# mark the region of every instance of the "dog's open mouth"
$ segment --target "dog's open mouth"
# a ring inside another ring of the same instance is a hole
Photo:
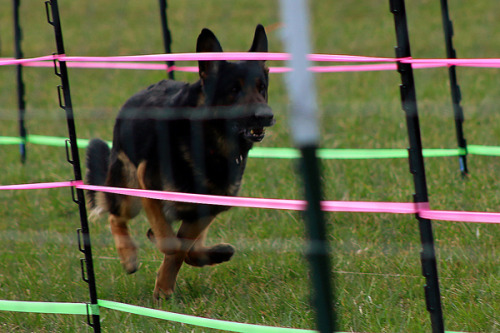
[[[246,138],[250,141],[256,142],[260,142],[264,139],[265,135],[265,128],[261,127],[254,127],[256,128],[247,129],[244,133]]]

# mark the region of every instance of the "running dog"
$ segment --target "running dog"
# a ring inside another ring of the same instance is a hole
[[[265,61],[239,61],[235,62],[204,60],[199,62],[199,81],[192,84],[170,80],[163,80],[133,95],[122,107],[115,122],[112,149],[101,139],[92,139],[89,145],[86,159],[87,169],[86,184],[138,189],[168,191],[229,196],[236,196],[239,191],[249,152],[254,143],[262,141],[265,135],[265,128],[273,125],[275,121],[272,110],[267,104],[269,76]],[[128,273],[134,273],[138,269],[137,248],[129,234],[127,222],[138,215],[142,204],[150,224],[147,236],[165,256],[158,272],[153,295],[156,299],[163,298],[168,299],[173,293],[177,276],[183,262],[196,267],[218,264],[230,260],[235,251],[233,246],[224,243],[209,247],[205,246],[208,227],[217,215],[231,207],[174,202],[89,191],[89,206],[93,213],[105,211],[109,213],[109,224],[122,265]],[[196,52],[222,52],[222,47],[214,34],[209,29],[203,29],[197,39]],[[250,52],[267,52],[268,44],[264,26],[257,25]],[[179,219],[182,222],[176,234],[171,224]]]

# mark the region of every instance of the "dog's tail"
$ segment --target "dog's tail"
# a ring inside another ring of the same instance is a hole
[[[86,153],[86,164],[87,170],[85,180],[86,184],[100,186],[105,184],[109,166],[110,154],[110,149],[107,143],[100,139],[92,139],[89,143]],[[88,191],[88,203],[93,215],[98,215],[102,209],[99,205],[97,198],[98,193],[94,191]]]

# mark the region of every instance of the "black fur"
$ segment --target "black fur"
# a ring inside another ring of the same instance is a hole
[[[108,171],[110,155],[110,149],[108,145],[105,141],[98,139],[94,139],[89,142],[87,150],[87,155],[86,159],[87,171],[86,180],[88,184],[99,185],[104,185],[105,183]],[[89,199],[89,204],[91,208],[95,208],[97,204],[94,191],[88,191]]]
[[[271,108],[267,105],[269,77],[264,61],[199,61],[199,72],[200,80],[192,84],[168,80],[163,80],[134,95],[124,104],[117,117],[113,134],[113,146],[111,152],[103,140],[93,139],[87,151],[87,179],[88,184],[205,194],[235,196],[239,191],[249,151],[255,142],[259,142],[264,138],[265,128],[274,124],[274,117]],[[168,295],[172,292],[176,274],[181,265],[174,264],[180,260],[195,266],[220,263],[229,260],[235,250],[228,244],[221,244],[208,248],[203,245],[205,236],[203,232],[215,216],[230,207],[184,203],[148,201],[142,200],[152,227],[147,236],[168,256],[177,257],[164,263],[158,276],[155,291],[155,298],[161,292]],[[135,249],[129,237],[125,221],[138,214],[140,201],[135,198],[106,193],[96,201],[96,196],[102,194],[90,193],[90,204],[93,208],[97,204],[110,213],[110,222],[120,256],[127,271],[132,272],[137,269]],[[209,29],[203,29],[197,40],[197,52],[222,52],[222,48],[214,34]],[[267,52],[267,38],[263,27],[258,24],[250,52]],[[171,221],[182,220],[183,224],[177,235],[172,236]],[[174,251],[168,246],[177,247],[175,237],[182,242],[190,238],[189,244]],[[170,245],[166,245],[156,239],[157,232],[164,234]]]

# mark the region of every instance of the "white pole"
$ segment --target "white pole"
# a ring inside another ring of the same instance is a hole
[[[313,75],[308,69],[310,63],[307,57],[311,49],[309,35],[309,14],[306,0],[281,0],[281,8],[282,18],[285,26],[283,34],[283,38],[286,52],[291,53],[291,59],[288,66],[293,69],[286,74],[287,83],[287,87],[291,101],[292,108],[290,124],[295,145],[299,147],[310,146],[316,146],[319,141],[319,135],[317,115],[316,90]]]

